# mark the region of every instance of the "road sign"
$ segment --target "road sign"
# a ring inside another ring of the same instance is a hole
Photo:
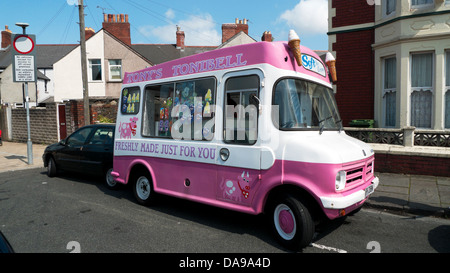
[[[13,82],[32,82],[36,81],[36,58],[34,48],[35,50],[35,35],[20,34],[16,34],[12,36],[14,52],[13,50]]]

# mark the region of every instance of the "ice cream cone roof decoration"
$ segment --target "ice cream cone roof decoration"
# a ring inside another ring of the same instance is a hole
[[[327,64],[329,61],[335,61],[335,59],[333,55],[329,52],[327,52],[326,56],[326,60],[325,60]]]
[[[298,65],[301,66],[302,66],[301,54],[300,45],[300,39],[296,32],[294,30],[290,30],[288,39],[288,43],[290,48],[293,53]]]
[[[329,52],[327,52],[325,61],[328,67],[333,83],[335,83],[337,82],[337,78],[336,67],[335,68],[336,61],[333,55]]]

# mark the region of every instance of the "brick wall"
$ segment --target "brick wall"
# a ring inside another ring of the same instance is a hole
[[[354,119],[374,119],[374,54],[371,46],[374,42],[374,29],[368,29],[355,31],[359,24],[373,23],[375,19],[375,5],[370,5],[364,0],[348,0],[344,1],[332,0],[332,8],[335,8],[335,15],[332,19],[332,28],[347,27],[342,31],[335,33],[336,37],[336,41],[332,46],[331,50],[336,52],[337,61],[336,66],[338,73],[337,91],[336,98],[343,123],[344,126],[349,126],[349,122]]]
[[[383,154],[375,154],[375,171],[378,172],[393,173],[397,173],[417,175],[426,175],[437,176],[450,177],[450,158],[430,157],[413,156],[405,155]]]
[[[370,5],[364,0],[332,0],[332,8],[335,8],[336,16],[332,18],[332,27],[339,27],[360,24],[369,23],[374,22],[375,18],[375,5]]]
[[[118,99],[103,99],[101,100],[90,101],[90,123],[92,124],[98,122],[101,117],[105,117],[115,122],[117,113],[117,109]],[[70,124],[73,131],[85,125],[84,114],[84,102],[81,100],[72,100],[66,105],[68,105],[71,122]]]
[[[30,108],[30,133],[32,142],[40,144],[50,144],[58,141],[58,127],[57,104],[47,104],[46,107]],[[84,104],[82,100],[73,100],[66,103],[65,111],[67,128],[67,136],[79,128],[85,125],[84,118]],[[93,124],[97,122],[101,116],[105,117],[115,122],[117,111],[117,99],[105,99],[90,102],[90,123]],[[27,142],[28,134],[25,108],[16,108],[11,110],[12,132],[12,137],[11,141],[18,142]]]
[[[49,144],[58,141],[57,128],[57,112],[55,103],[43,108],[30,108],[30,135],[32,143]],[[11,110],[12,130],[12,141],[23,142],[27,142],[28,136],[26,110],[25,108],[17,108]]]
[[[371,46],[374,41],[374,30],[366,30],[360,31],[336,34],[336,41],[333,45],[333,49],[336,53],[337,59],[336,64],[336,68],[338,72],[338,77],[336,98],[341,116],[344,126],[348,126],[350,121],[354,119],[374,119],[374,54]]]

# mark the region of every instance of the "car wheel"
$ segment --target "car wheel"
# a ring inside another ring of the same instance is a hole
[[[285,194],[276,199],[271,208],[271,220],[272,228],[276,238],[280,243],[282,245],[288,249],[293,250],[298,250],[307,246],[311,243],[314,233],[314,229],[315,229],[313,220],[307,207],[296,197],[291,195]]]
[[[142,205],[149,205],[154,202],[155,196],[154,195],[152,181],[148,172],[139,172],[135,177],[134,181],[133,190],[134,195],[138,203]]]
[[[106,186],[110,189],[111,189],[115,190],[119,188],[121,184],[115,181],[112,175],[111,174],[113,170],[112,166],[111,168],[107,169],[107,171],[105,173],[105,178]]]
[[[48,159],[47,164],[47,174],[49,177],[53,177],[56,176],[57,172],[56,164],[52,156],[51,155]]]

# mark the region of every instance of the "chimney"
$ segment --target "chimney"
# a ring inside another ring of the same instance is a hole
[[[95,31],[91,28],[87,28],[86,26],[85,31],[85,39],[87,40],[95,34]]]
[[[131,45],[130,27],[130,23],[128,21],[128,14],[120,14],[116,15],[110,14],[104,14],[104,21],[102,25],[104,29],[117,38],[123,42],[128,45]]]
[[[5,26],[5,30],[1,32],[1,48],[6,48],[11,45],[11,38],[12,34],[11,29],[10,31],[7,25]]]
[[[236,17],[234,25],[233,23],[222,24],[222,43],[224,43],[235,35],[242,31],[246,34],[248,35],[248,19],[240,20]]]
[[[185,35],[184,31],[181,31],[179,26],[177,26],[176,39],[176,48],[179,49],[184,50],[185,46]]]
[[[261,41],[272,42],[273,40],[272,35],[270,31],[265,31],[262,36],[261,39]]]

